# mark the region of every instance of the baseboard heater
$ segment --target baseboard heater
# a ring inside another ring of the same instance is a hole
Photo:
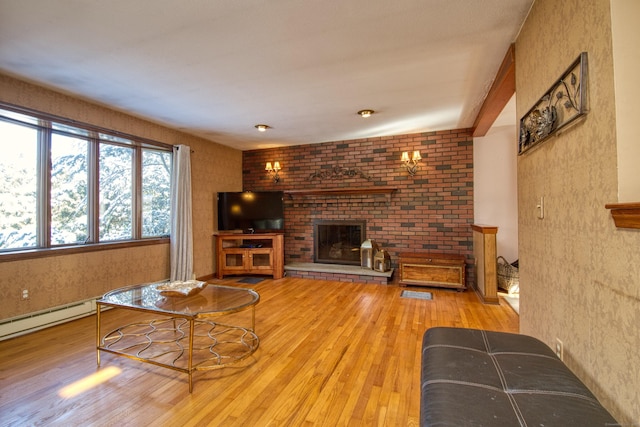
[[[0,341],[15,337],[73,320],[93,314],[96,308],[95,298],[92,299],[73,303],[23,315],[0,321]]]

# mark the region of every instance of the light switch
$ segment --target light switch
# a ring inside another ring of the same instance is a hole
[[[544,219],[544,197],[540,197],[539,202],[536,207],[537,209],[537,214],[539,219]]]

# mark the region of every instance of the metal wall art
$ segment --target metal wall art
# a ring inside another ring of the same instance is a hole
[[[520,132],[518,146],[518,155],[522,154],[534,147],[572,122],[587,113],[587,53],[583,51],[565,72],[551,87],[545,94],[527,113],[520,121]]]
[[[331,180],[351,178],[358,176],[367,180],[371,180],[371,177],[359,169],[357,168],[345,168],[337,166],[333,166],[331,169],[327,169],[316,172],[309,175],[308,180],[310,181],[316,179],[327,180]]]

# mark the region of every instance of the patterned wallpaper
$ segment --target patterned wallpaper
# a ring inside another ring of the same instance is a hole
[[[170,144],[185,144],[192,148],[192,187],[194,239],[194,271],[197,277],[211,276],[215,270],[213,251],[213,239],[215,207],[215,194],[219,191],[240,191],[242,179],[242,152],[118,112],[0,74],[0,100],[14,104]],[[161,280],[170,277],[169,244],[119,249],[72,255],[53,256],[22,261],[0,262],[0,300],[4,303],[0,312],[0,320],[44,309],[99,296],[109,290],[126,285]],[[21,291],[25,288],[29,289],[30,298],[26,300],[21,299]]]
[[[555,349],[556,337],[564,342],[564,361],[590,388],[619,421],[630,425],[640,421],[640,352],[640,335],[637,328],[640,323],[640,235],[636,230],[617,230],[604,204],[617,202],[617,154],[613,70],[609,0],[569,0],[561,2],[553,0],[536,0],[516,43],[516,85],[518,117],[522,117],[582,51],[588,52],[589,72],[589,113],[584,120],[518,158],[519,239],[521,304],[521,332],[538,337]],[[545,218],[537,219],[536,204],[541,196],[545,201]]]

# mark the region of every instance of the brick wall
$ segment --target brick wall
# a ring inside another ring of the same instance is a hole
[[[367,223],[366,237],[374,240],[390,254],[393,266],[397,268],[397,254],[405,251],[459,253],[472,259],[473,183],[473,141],[470,128],[454,130],[354,140],[246,151],[243,154],[243,189],[255,191],[266,190],[283,190],[391,187],[398,189],[391,196],[377,195],[285,196],[285,262],[313,262],[313,219],[364,219]],[[423,159],[415,176],[411,177],[400,162],[402,152],[420,150]],[[339,179],[327,177],[310,179],[311,175],[329,171],[334,167],[358,169],[362,174]],[[279,183],[274,183],[264,170],[266,161],[279,161],[282,167]]]

